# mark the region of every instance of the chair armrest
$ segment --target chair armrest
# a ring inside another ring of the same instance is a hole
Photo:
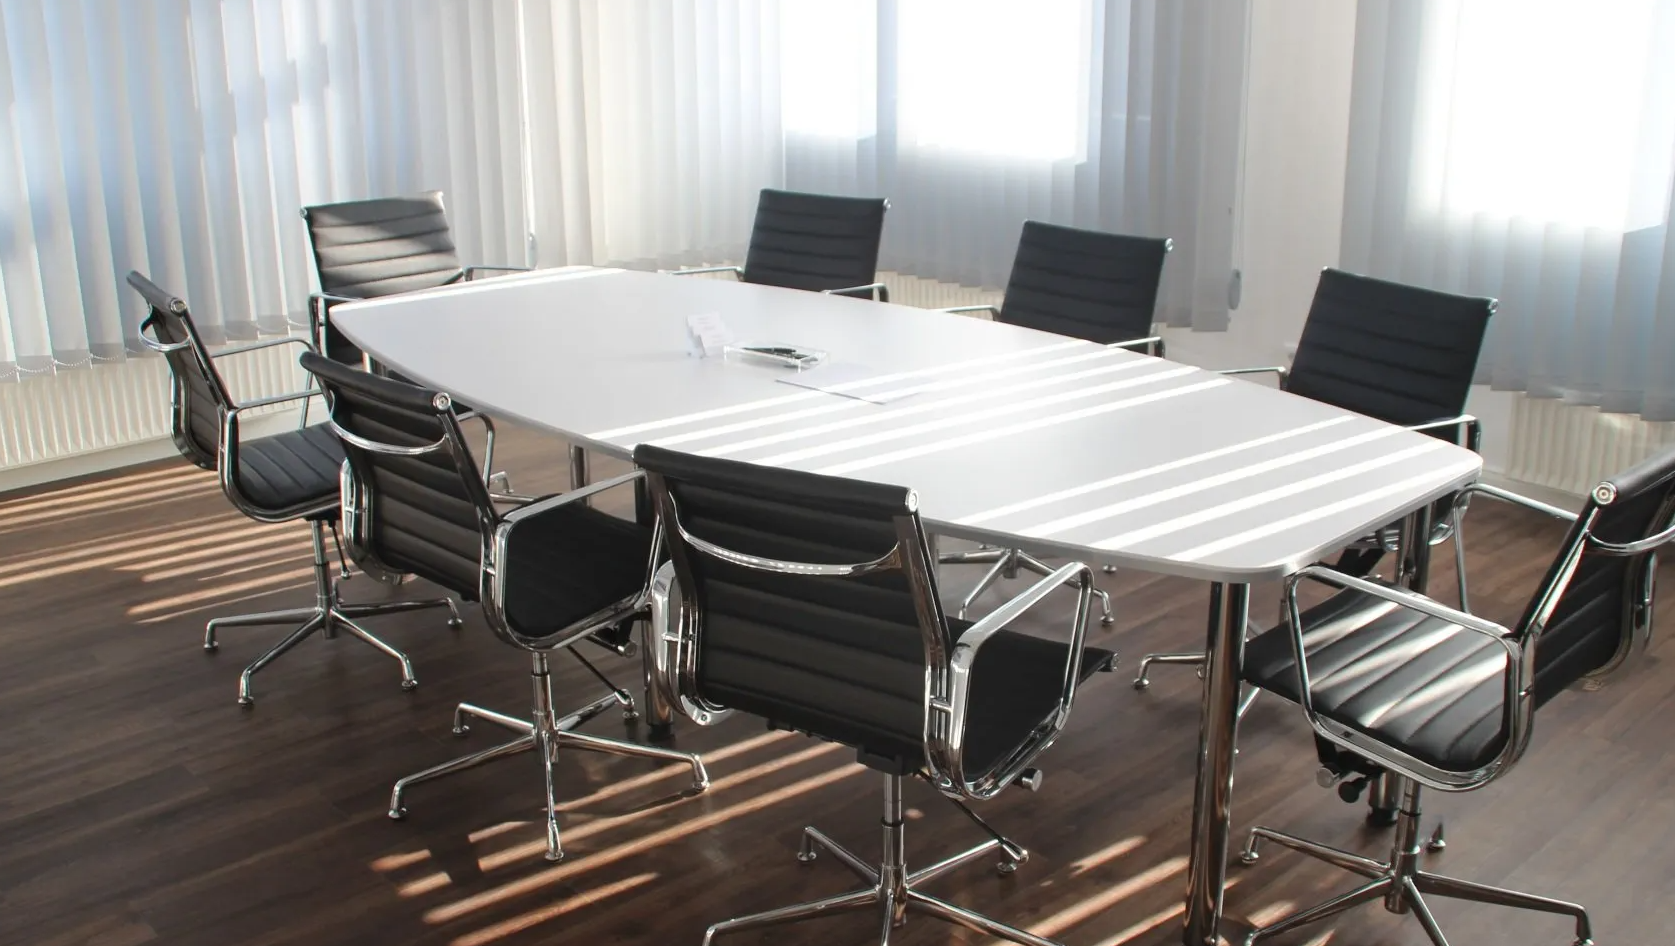
[[[875,301],[888,302],[888,290],[886,285],[882,283],[872,283],[859,286],[838,289],[822,290],[822,294],[848,296],[861,298],[861,293],[866,293],[865,298],[870,298]]]
[[[643,471],[634,470],[627,473],[580,488],[552,496],[530,503],[508,513],[501,520],[503,524],[511,525],[531,517],[538,516],[550,510],[573,502],[584,501],[601,492],[638,481],[644,477]]]
[[[942,756],[941,764],[932,761],[933,775],[939,787],[971,799],[991,798],[1014,780],[1042,750],[1049,746],[1066,724],[1080,676],[1094,581],[1092,569],[1080,561],[1064,565],[984,617],[958,638],[950,658],[950,687],[947,702],[931,700],[930,713],[946,717],[946,727],[927,724],[928,733],[944,733],[943,745],[926,754],[930,758]],[[972,781],[964,778],[963,749],[971,689],[972,671],[983,647],[992,637],[1060,587],[1073,582],[1081,582],[1063,674],[1058,706],[1050,717],[1038,724],[1025,741],[987,772]]]
[[[713,266],[671,270],[659,270],[659,273],[678,276],[713,273],[730,272],[742,278],[743,268],[739,266]]]
[[[1481,451],[1481,422],[1474,415],[1463,414],[1453,417],[1429,421],[1407,426],[1409,431],[1424,432],[1451,427],[1456,428],[1455,444],[1464,446],[1476,453]]]
[[[990,304],[979,304],[977,305],[969,305],[946,308],[937,310],[941,312],[955,314],[982,311],[988,311],[993,319],[999,319],[1001,314],[1000,307]]]
[[[309,390],[264,397],[237,403],[230,409],[229,414],[235,415],[251,409],[276,405],[293,401],[304,400],[321,396],[322,392],[318,390]]]
[[[1381,582],[1348,575],[1319,564],[1305,567],[1286,579],[1284,597],[1286,621],[1297,674],[1298,702],[1315,732],[1330,742],[1353,753],[1372,754],[1380,765],[1438,788],[1456,790],[1475,787],[1489,781],[1522,752],[1529,732],[1530,695],[1523,681],[1534,672],[1529,660],[1534,654],[1515,633],[1500,624],[1448,606],[1423,595]],[[1505,651],[1507,663],[1503,703],[1503,725],[1509,738],[1497,758],[1473,773],[1451,773],[1422,762],[1401,749],[1363,732],[1355,732],[1323,718],[1314,706],[1305,635],[1296,589],[1304,579],[1369,595],[1409,611],[1442,620],[1495,641]],[[1383,751],[1371,752],[1369,743]]]
[[[1109,343],[1106,348],[1131,348],[1144,347],[1146,354],[1156,357],[1163,357],[1164,347],[1164,339],[1160,336],[1150,336],[1139,338],[1126,341]]]
[[[1454,504],[1455,509],[1463,509],[1468,503],[1471,496],[1480,495],[1516,505],[1559,519],[1568,523],[1574,523],[1578,517],[1577,513],[1544,503],[1511,491],[1481,483],[1473,483],[1460,489],[1455,495]]]
[[[1272,373],[1278,377],[1280,385],[1283,389],[1289,377],[1289,367],[1283,366],[1262,366],[1260,367],[1248,367],[1219,370],[1219,374],[1231,376],[1251,374]]]
[[[304,338],[293,336],[281,337],[226,348],[210,354],[211,359],[215,359],[288,344],[298,344],[310,351],[316,350],[313,343]]]
[[[465,281],[472,281],[476,279],[478,273],[487,272],[501,272],[506,273],[529,272],[534,271],[528,267],[520,267],[474,264],[463,268],[463,277]]]

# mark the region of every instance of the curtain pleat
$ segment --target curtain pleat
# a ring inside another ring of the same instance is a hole
[[[278,331],[304,320],[313,277],[300,206],[436,188],[445,191],[463,256],[474,262],[523,264],[526,258],[519,97],[517,5],[453,0],[0,0],[0,306],[0,380],[135,354],[143,307],[122,281],[128,269],[139,269],[187,299],[211,342]]]

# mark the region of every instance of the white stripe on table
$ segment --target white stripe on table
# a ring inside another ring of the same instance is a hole
[[[974,525],[1107,489],[1111,487],[1280,442],[1351,421],[1354,417],[1342,416],[1290,430],[1199,453],[1127,473],[1068,488],[981,512],[956,520],[959,524]]]
[[[894,407],[860,416],[730,443],[697,451],[703,456],[727,456],[742,451],[863,426],[897,423],[905,418],[983,401],[1005,399],[1027,391],[1059,386],[1104,375],[1133,371],[1156,363],[1146,359],[1136,359],[1065,374],[1057,374],[1011,384],[993,384],[990,379],[982,379],[981,390],[971,393],[912,403],[904,407]],[[781,418],[766,418],[755,427],[779,423]],[[983,415],[987,417],[1002,416],[1010,411],[995,410]]]
[[[830,399],[818,406],[710,427],[649,441],[659,446],[670,447],[701,440],[834,413],[846,412],[879,405],[866,400],[844,397]],[[1058,367],[1062,367],[1094,360],[1104,360],[1118,354],[1134,354],[1108,349],[1102,349],[1065,357],[945,380],[919,384],[877,393],[878,397],[893,399],[930,392],[990,384],[996,381]],[[1147,364],[1144,358],[1125,362],[1134,366]]]
[[[1200,369],[1186,366],[1179,366],[1149,373],[1143,376],[1010,403],[979,413],[963,412],[919,423],[893,427],[887,430],[761,458],[752,461],[766,465],[778,466],[948,429],[957,426],[978,423],[987,423],[995,418],[1024,413],[1190,375],[1201,374]]]
[[[1392,426],[1383,426],[1376,429],[1277,457],[1181,483],[1171,487],[1147,491],[1141,495],[1018,530],[1022,534],[1043,537],[1050,537],[1077,527],[1117,517],[1123,514],[1167,502],[1336,453],[1403,433],[1405,429]]]
[[[665,418],[601,431],[587,435],[589,439],[604,440],[639,434],[652,430],[743,413],[764,408],[830,396],[824,392],[808,391],[803,393],[771,398]],[[927,368],[881,375],[833,386],[833,390],[847,391],[875,384],[926,377],[1079,347],[1084,347],[1090,343],[1080,340],[1068,340],[1021,351],[1014,351],[968,359]]]
[[[1195,560],[1315,522],[1388,497],[1412,492],[1437,481],[1437,473],[1433,470],[1381,487],[1359,493],[1354,496],[1273,521],[1264,525],[1196,546],[1170,557],[1184,560]]]
[[[1238,512],[1259,507],[1271,502],[1368,473],[1449,446],[1443,441],[1428,438],[1428,442],[1271,489],[1259,492],[1149,526],[1087,544],[1094,548],[1118,550],[1223,518]]]
[[[1234,382],[1224,377],[1216,376],[1209,380],[1190,385],[1085,408],[1045,418],[1040,418],[915,446],[826,467],[815,471],[827,475],[843,475],[899,461],[936,453],[951,449],[1070,423],[1091,417],[1166,400],[1220,387]]]

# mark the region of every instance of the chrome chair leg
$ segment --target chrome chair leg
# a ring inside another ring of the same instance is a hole
[[[459,703],[454,712],[453,732],[461,736],[471,731],[467,720],[474,717],[519,733],[512,741],[426,769],[398,780],[392,790],[389,817],[399,821],[408,814],[403,802],[404,793],[413,785],[469,769],[506,756],[534,750],[540,755],[545,795],[547,859],[557,861],[563,857],[557,807],[558,789],[554,766],[560,749],[567,747],[637,757],[689,763],[693,772],[692,794],[706,790],[711,782],[701,760],[697,755],[576,732],[575,728],[622,702],[622,691],[615,690],[561,717],[555,715],[548,655],[545,651],[531,653],[532,712],[530,722],[468,703]]]
[[[994,563],[962,601],[956,616],[964,621],[972,604],[1001,578],[1008,567],[1008,559],[1004,556]]]
[[[224,628],[300,623],[298,627],[243,670],[240,677],[238,703],[246,708],[253,705],[252,676],[315,632],[334,638],[339,627],[398,661],[401,667],[403,690],[412,690],[417,684],[410,659],[401,651],[372,634],[355,622],[355,618],[431,608],[445,608],[449,610],[448,626],[456,628],[462,624],[453,600],[448,597],[420,600],[388,602],[344,603],[339,598],[340,578],[333,577],[324,542],[324,522],[310,521],[316,599],[313,606],[214,618],[206,623],[203,646],[206,651],[215,652],[219,647],[217,632]]]
[[[1019,565],[1042,576],[1053,575],[1054,569],[1038,558],[1026,552],[1018,551],[1016,553]],[[1108,628],[1114,624],[1114,614],[1110,594],[1096,587],[1092,589],[1092,594],[1100,602],[1101,610],[1100,624]]]
[[[1029,553],[1014,549],[980,548],[941,555],[938,559],[939,564],[991,564],[990,568],[962,601],[955,615],[964,621],[972,604],[999,580],[1013,578],[1021,567],[1042,576],[1051,575],[1054,569]],[[1092,593],[1100,601],[1102,626],[1109,627],[1114,624],[1114,612],[1110,594],[1095,587]]]
[[[1447,946],[1447,941],[1425,901],[1426,894],[1566,916],[1574,919],[1576,936],[1573,946],[1592,946],[1591,924],[1585,909],[1577,904],[1430,873],[1418,868],[1421,856],[1420,805],[1421,786],[1409,778],[1391,775],[1396,781],[1400,798],[1397,823],[1388,861],[1378,861],[1263,827],[1253,827],[1240,861],[1248,865],[1257,862],[1259,841],[1269,840],[1364,877],[1368,882],[1321,904],[1294,913],[1249,932],[1245,944],[1315,922],[1379,898],[1388,912],[1413,914],[1435,946]]]
[[[1145,654],[1139,663],[1137,675],[1132,684],[1135,690],[1144,690],[1150,686],[1149,670],[1152,664],[1177,665],[1195,665],[1199,667],[1198,674],[1202,679],[1205,656],[1202,652],[1189,653],[1178,652],[1170,653]]]
[[[1017,847],[995,835],[984,843],[917,871],[908,872],[905,861],[905,820],[902,802],[902,776],[886,774],[882,826],[881,862],[874,868],[815,828],[807,826],[802,833],[797,858],[804,863],[816,861],[819,849],[829,852],[841,864],[871,886],[840,895],[722,921],[708,927],[703,943],[708,946],[721,934],[818,918],[870,906],[877,910],[880,946],[888,946],[892,930],[904,924],[909,911],[923,913],[967,928],[1029,946],[1058,946],[1053,942],[918,891],[915,887],[993,852]]]

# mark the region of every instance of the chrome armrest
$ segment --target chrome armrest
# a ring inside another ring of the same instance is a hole
[[[990,304],[977,304],[945,308],[937,310],[941,312],[955,314],[982,311],[988,311],[993,319],[1000,319],[1001,311],[998,306]]]
[[[1481,483],[1473,483],[1460,489],[1455,495],[1454,506],[1455,510],[1462,510],[1469,502],[1471,496],[1480,495],[1517,505],[1559,519],[1568,523],[1574,523],[1578,517],[1577,513],[1541,502],[1511,491]]]
[[[888,289],[884,283],[875,283],[839,289],[821,290],[822,294],[849,296],[860,298],[859,293],[868,293],[867,298],[882,302],[888,302]]]
[[[1319,564],[1302,568],[1285,580],[1284,599],[1287,625],[1297,673],[1298,702],[1315,732],[1335,745],[1357,754],[1373,754],[1380,765],[1443,790],[1462,790],[1488,782],[1522,752],[1528,737],[1531,700],[1524,681],[1533,674],[1532,652],[1514,632],[1500,624],[1444,604],[1423,595],[1379,581],[1351,576]],[[1494,641],[1505,651],[1507,660],[1503,704],[1503,725],[1509,738],[1497,757],[1474,772],[1454,773],[1434,767],[1366,733],[1352,730],[1323,718],[1314,706],[1305,633],[1296,588],[1304,580],[1365,594],[1413,612],[1441,620]],[[1369,742],[1380,751],[1369,750]]]
[[[1164,339],[1160,336],[1150,336],[1139,338],[1126,341],[1109,343],[1106,348],[1129,348],[1144,347],[1146,354],[1156,357],[1163,357],[1164,347]]]
[[[1456,444],[1463,446],[1475,452],[1480,452],[1481,444],[1481,422],[1474,416],[1467,413],[1456,416],[1407,426],[1406,429],[1416,432],[1423,432],[1450,427],[1456,428]]]
[[[1219,370],[1219,374],[1231,376],[1251,374],[1272,373],[1276,375],[1282,388],[1288,380],[1290,368],[1286,366],[1263,366],[1259,367],[1248,367]]]
[[[643,471],[634,470],[627,473],[577,489],[551,496],[522,506],[506,514],[501,520],[504,526],[514,525],[522,520],[542,514],[553,509],[573,502],[584,501],[601,492],[638,481],[644,477]]]
[[[476,279],[479,272],[502,272],[509,273],[534,271],[528,267],[520,267],[474,264],[463,268],[463,280],[472,281]]]
[[[322,392],[316,389],[311,390],[295,392],[259,398],[234,404],[229,411],[229,415],[236,415],[251,409],[275,405],[292,401],[303,400],[321,396]]]
[[[226,348],[209,354],[211,358],[215,359],[288,344],[298,344],[310,351],[316,351],[314,344],[307,339],[295,336],[287,336],[282,338],[274,338]]]
[[[927,720],[927,733],[932,735],[932,777],[942,791],[971,799],[988,799],[1006,787],[1055,739],[1067,721],[1079,680],[1094,583],[1093,571],[1084,563],[1074,562],[1065,565],[985,616],[957,639],[950,657],[950,685],[947,703],[932,700],[928,708],[933,717]],[[977,779],[966,779],[963,766],[963,750],[974,666],[984,646],[992,637],[1066,583],[1081,582],[1058,704],[1052,715],[1041,721],[1023,742]],[[936,747],[936,734],[940,734],[942,746]]]
[[[679,276],[710,273],[731,272],[742,279],[743,273],[743,268],[739,266],[711,266],[709,267],[702,267],[672,270],[659,270],[659,273]]]

